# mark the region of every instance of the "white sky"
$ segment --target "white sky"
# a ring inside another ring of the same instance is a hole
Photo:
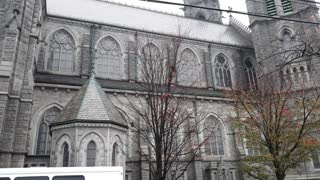
[[[140,6],[138,7],[149,8],[155,10],[172,13],[174,14],[178,14],[182,15],[183,13],[179,6],[168,5],[160,4],[156,3],[144,2],[137,0],[105,0],[108,1],[112,1],[116,2],[125,3],[129,5]],[[246,0],[220,0],[220,8],[223,9],[228,9],[228,7],[230,7],[234,10],[240,11],[247,12],[245,1]],[[249,26],[249,21],[247,16],[245,15],[235,14],[231,14],[237,19],[245,25]],[[223,22],[226,23],[228,22],[228,17],[230,16],[226,13],[223,13]],[[183,0],[162,0],[165,1],[183,3]],[[316,0],[316,2],[320,2],[320,0]]]
[[[153,9],[155,10],[167,12],[177,14],[183,14],[183,12],[180,8],[182,7],[177,6],[160,4],[156,3],[144,2],[137,0],[107,0],[116,2],[125,3],[129,5],[132,5],[147,8]],[[242,11],[247,12],[246,7],[245,0],[220,0],[220,5],[222,9],[228,9],[229,5],[234,10]],[[247,16],[243,15],[233,14],[234,18],[235,17],[244,24],[247,25],[249,24],[249,20],[248,20]],[[224,22],[228,22],[228,17],[230,16],[226,13],[224,13],[223,16],[223,20]],[[183,3],[183,0],[162,0],[165,1],[172,2]]]

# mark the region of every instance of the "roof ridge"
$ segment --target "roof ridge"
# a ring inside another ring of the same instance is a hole
[[[146,8],[141,6],[137,6],[133,4],[126,3],[116,2],[116,0],[94,0],[96,1],[105,2],[103,3],[108,3],[116,5],[119,5],[127,7],[134,8],[142,10],[146,10],[147,11],[156,13],[169,15],[178,17],[182,18],[189,19],[202,22],[213,24],[217,24],[221,25],[228,26],[228,24],[219,23],[203,20],[198,19],[190,17],[187,17],[184,15],[176,13],[172,13],[164,11],[162,11],[158,9]]]
[[[148,11],[160,13],[170,15],[181,17],[184,17],[185,19],[185,16],[181,14],[171,12],[171,13],[167,11],[164,11],[157,9],[148,8],[141,6],[136,5],[123,2],[117,2],[114,0],[95,0],[98,1],[105,2],[113,4],[125,6],[134,8],[143,10],[147,10]]]

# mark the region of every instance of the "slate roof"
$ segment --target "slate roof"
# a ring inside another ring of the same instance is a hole
[[[96,80],[93,74],[89,79],[82,87],[73,97],[69,102],[61,113],[58,119],[59,122],[73,121],[75,120],[88,121],[86,122],[93,121],[100,121],[113,122],[117,124],[126,125],[125,120],[120,114],[106,94],[104,92],[99,84]]]
[[[181,36],[192,39],[238,46],[253,47],[252,43],[250,40],[243,36],[235,29],[232,26],[216,23],[207,22],[175,15],[152,11],[140,8],[98,0],[46,0],[47,14],[58,17],[64,17],[79,20],[117,26],[127,28],[170,35]]]

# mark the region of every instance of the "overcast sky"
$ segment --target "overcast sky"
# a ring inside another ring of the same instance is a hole
[[[158,4],[158,3],[143,2],[139,0],[106,0],[109,1],[113,1],[123,3],[125,3],[129,5],[139,6],[144,8],[148,8],[160,11],[183,15],[183,11],[181,9],[182,7],[171,5]],[[246,0],[220,0],[221,9],[228,9],[228,7],[230,7],[234,10],[240,11],[247,12],[245,1]],[[245,25],[249,26],[249,21],[247,15],[231,14],[235,17],[241,22]],[[223,22],[226,23],[228,22],[228,17],[230,16],[226,13],[224,13],[223,16]],[[175,2],[179,3],[183,3],[183,0],[161,0],[164,1]],[[320,0],[316,0],[316,2],[320,2]]]
[[[144,2],[137,0],[109,0],[107,1],[112,1],[124,3],[131,5],[143,7],[171,13],[178,14],[182,15],[183,13],[179,6],[167,5],[152,3],[148,2]],[[233,10],[244,11],[246,12],[246,7],[245,0],[220,0],[220,4],[222,9],[228,9],[229,5]],[[249,24],[247,16],[246,16],[234,14],[232,15],[237,18],[239,20],[246,25],[248,25]],[[166,1],[175,2],[179,3],[183,3],[183,0],[163,0]],[[229,16],[228,14],[224,13],[224,22],[228,22],[228,18]]]

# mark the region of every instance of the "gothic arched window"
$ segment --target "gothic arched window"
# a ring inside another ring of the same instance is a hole
[[[62,156],[63,160],[63,165],[62,163],[63,167],[68,167],[69,165],[69,145],[65,142],[63,145],[63,158]]]
[[[95,166],[96,158],[96,143],[93,141],[89,142],[89,143],[87,147],[87,166]]]
[[[198,59],[196,55],[193,51],[189,49],[186,49],[182,51],[181,56],[180,63],[178,71],[178,80],[181,85],[189,86],[198,84],[200,80],[200,74],[201,70],[200,69],[200,65]]]
[[[36,153],[38,155],[48,155],[50,154],[51,146],[51,137],[49,133],[49,125],[54,121],[55,121],[59,114],[60,110],[56,108],[52,108],[45,112],[45,113],[41,121],[38,131]]]
[[[48,130],[48,126],[45,122],[41,122],[40,126],[39,127],[38,135],[37,148],[36,154],[38,155],[42,155],[47,154],[47,148],[49,135]]]
[[[252,62],[249,58],[247,58],[244,63],[245,65],[245,72],[247,84],[249,89],[257,89],[257,79],[254,66]]]
[[[205,154],[208,155],[224,155],[223,135],[222,134],[222,126],[218,119],[212,116],[211,116],[205,121],[204,126],[204,139],[206,143],[205,144]]]
[[[119,157],[120,153],[118,144],[116,143],[114,143],[112,150],[112,166],[116,166],[119,165]]]
[[[75,43],[72,37],[67,31],[63,30],[58,30],[60,31],[55,32],[52,36],[49,43],[49,49],[47,65],[47,70],[58,72],[67,73],[74,72],[75,66]]]
[[[303,82],[307,82],[308,80],[308,71],[305,70],[307,69],[303,66],[300,66],[299,68],[301,76],[302,76],[302,80]]]
[[[110,37],[104,37],[99,43],[97,48],[96,61],[96,70],[97,76],[108,78],[117,79],[119,79],[121,74],[121,51],[120,46],[116,40],[114,38]]]
[[[142,48],[141,57],[140,61],[139,68],[140,79],[144,81],[150,81],[152,78],[152,81],[157,82],[161,82],[166,72],[165,70],[164,61],[162,61],[160,51],[158,47],[152,43],[149,43]]]
[[[228,61],[225,57],[225,56],[221,54],[217,56],[214,64],[214,68],[216,83],[217,86],[223,88],[230,88],[232,87],[232,83],[231,74],[230,65]]]

